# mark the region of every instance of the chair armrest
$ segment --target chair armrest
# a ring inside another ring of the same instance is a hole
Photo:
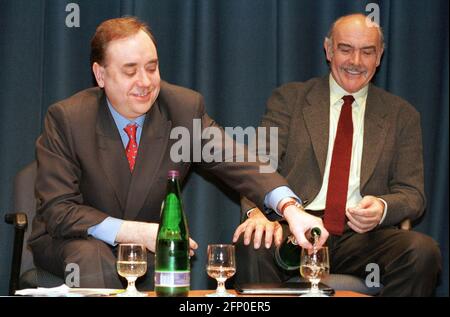
[[[8,224],[13,224],[16,230],[17,229],[22,230],[26,230],[26,228],[28,224],[27,216],[25,213],[19,212],[17,213],[9,213],[5,215],[5,222]]]
[[[24,234],[27,228],[28,224],[27,214],[20,212],[17,213],[10,213],[5,215],[5,221],[6,223],[14,225],[15,230],[14,239],[13,251],[10,276],[9,291],[9,295],[13,295],[17,289],[19,285],[19,281],[21,266],[22,255],[24,239]]]

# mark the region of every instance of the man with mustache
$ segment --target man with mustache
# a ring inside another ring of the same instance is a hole
[[[220,128],[205,112],[202,96],[196,92],[161,81],[159,71],[159,63],[154,36],[145,24],[133,17],[107,20],[99,26],[91,42],[91,66],[99,87],[85,90],[51,106],[46,116],[43,132],[36,142],[38,168],[36,183],[38,206],[29,242],[37,266],[63,278],[67,264],[78,264],[80,287],[123,288],[116,270],[116,244],[121,243],[143,243],[149,251],[148,272],[143,283],[146,289],[153,289],[153,267],[155,246],[161,205],[165,194],[168,170],[179,170],[181,183],[188,173],[192,160],[176,162],[170,156],[172,145],[177,141],[170,138],[171,128],[182,127],[193,135],[194,119],[201,122],[201,129]],[[317,225],[326,232],[321,221],[303,212],[293,203],[295,195],[288,187],[285,179],[276,173],[260,173],[260,164],[250,162],[202,161],[194,163],[200,168],[215,175],[232,188],[249,197],[261,207],[268,207],[283,211],[298,239],[304,241],[304,232]],[[198,244],[190,240],[191,254]],[[222,148],[216,147],[217,152],[227,152]],[[192,140],[188,148],[193,149]]]
[[[324,47],[331,71],[330,75],[324,78],[315,78],[303,83],[289,83],[275,90],[268,102],[266,113],[262,120],[262,127],[279,127],[279,173],[286,177],[295,192],[299,194],[307,211],[318,217],[323,217],[325,226],[330,234],[327,243],[329,248],[331,273],[353,274],[365,279],[367,264],[374,263],[379,266],[382,286],[381,296],[430,296],[434,291],[441,264],[440,250],[434,240],[420,233],[398,229],[398,225],[405,219],[417,220],[422,214],[425,207],[421,130],[419,113],[406,101],[370,84],[380,62],[384,49],[382,29],[360,13],[339,18],[333,25],[324,42]],[[239,244],[237,259],[246,259],[252,262],[239,265],[238,279],[242,282],[265,282],[284,281],[293,276],[298,276],[298,270],[288,273],[275,265],[273,244],[279,245],[287,230],[278,222],[269,222],[249,199],[243,198],[242,209],[249,218],[237,228],[234,237],[234,242],[243,234]],[[253,234],[253,247],[249,245]],[[262,242],[266,248],[259,249]],[[309,247],[300,241],[302,247]]]

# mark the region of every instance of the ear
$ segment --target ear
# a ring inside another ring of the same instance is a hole
[[[377,57],[376,67],[378,67],[380,65],[382,56],[384,52],[384,48],[383,47]]]
[[[104,67],[99,64],[96,62],[94,62],[92,66],[92,70],[96,79],[97,83],[100,88],[104,88],[104,75],[105,71]]]
[[[326,37],[323,44],[326,53],[326,57],[329,62],[331,62],[331,59],[333,55],[333,51],[332,44],[331,40],[327,37]]]

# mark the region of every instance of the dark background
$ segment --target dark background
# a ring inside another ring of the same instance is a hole
[[[332,22],[341,15],[357,12],[368,14],[365,7],[371,1],[305,0],[108,0],[80,0],[76,1],[54,0],[0,0],[0,149],[0,218],[11,209],[12,178],[21,168],[34,159],[34,143],[41,130],[44,116],[49,105],[92,85],[89,61],[89,43],[97,25],[105,19],[127,15],[136,15],[149,24],[157,37],[161,75],[165,80],[200,91],[205,96],[207,112],[223,126],[256,126],[265,109],[265,103],[274,88],[289,81],[300,81],[327,74],[328,70],[322,46],[323,40]],[[426,189],[428,201],[427,213],[414,229],[430,235],[439,242],[444,259],[442,281],[436,294],[448,296],[448,147],[449,109],[448,0],[396,0],[392,1],[373,1],[380,7],[380,21],[385,33],[386,48],[380,69],[375,79],[376,84],[412,103],[422,115]],[[184,188],[184,203],[192,235],[200,245],[196,258],[192,260],[192,289],[213,288],[214,284],[204,272],[206,244],[216,242],[231,242],[232,233],[239,222],[238,195],[230,189],[215,186],[194,172]],[[0,295],[7,294],[8,279],[13,229],[0,221]],[[78,4],[80,9],[80,28],[66,27],[66,5],[72,2]]]

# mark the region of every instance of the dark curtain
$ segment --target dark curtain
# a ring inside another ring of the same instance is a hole
[[[41,131],[44,115],[49,105],[91,85],[92,81],[89,59],[89,41],[99,23],[105,19],[127,15],[135,15],[148,22],[156,35],[161,66],[161,75],[165,80],[200,91],[205,97],[208,113],[224,126],[256,126],[265,108],[265,103],[274,88],[289,81],[300,81],[327,74],[328,70],[322,46],[323,40],[331,23],[339,16],[355,12],[366,13],[366,5],[372,2],[378,4],[387,47],[375,83],[412,103],[421,114],[424,140],[426,189],[428,200],[427,213],[414,229],[430,235],[439,242],[444,260],[442,282],[436,294],[448,296],[448,129],[449,125],[448,74],[448,0],[345,1],[325,0],[118,0],[40,0],[0,0],[0,147],[0,208],[2,215],[10,209],[13,177],[21,168],[34,159],[34,141]],[[238,194],[215,180],[193,173],[184,187],[184,202],[192,236],[201,244],[196,256],[192,261],[192,289],[212,288],[214,284],[205,273],[206,244],[216,242],[231,242],[232,232],[239,222]],[[0,222],[0,294],[6,294],[9,270],[13,229]],[[80,27],[66,27],[66,6],[70,3],[77,3],[80,9]]]

